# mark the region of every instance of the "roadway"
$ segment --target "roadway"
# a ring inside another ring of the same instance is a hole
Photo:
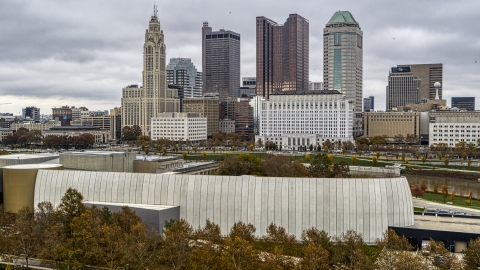
[[[431,202],[426,200],[414,198],[412,198],[414,208],[415,207],[421,208],[436,209],[446,209],[452,211],[464,212],[471,215],[475,215],[480,216],[480,210],[469,208],[457,206],[446,204]]]

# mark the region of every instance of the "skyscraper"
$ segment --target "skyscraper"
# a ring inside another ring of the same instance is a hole
[[[390,111],[393,107],[404,106],[408,104],[417,104],[421,102],[426,102],[426,100],[434,100],[436,96],[436,90],[434,86],[434,82],[440,82],[441,86],[438,90],[439,99],[442,99],[443,75],[443,64],[417,64],[413,65],[397,65],[397,67],[392,67],[389,73],[387,90],[387,96],[386,109]]]
[[[202,97],[202,86],[201,82],[202,73],[197,71],[190,58],[171,58],[169,63],[166,68],[167,76],[167,83],[182,86],[183,90],[184,98],[197,97]]]
[[[35,107],[33,106],[29,106],[31,107],[22,108],[22,116],[23,118],[27,118],[27,117],[31,119],[31,120],[38,121],[40,120],[40,108]]]
[[[363,33],[358,22],[357,22],[349,11],[337,11],[332,17],[325,26],[324,31],[324,89],[332,90],[336,90],[344,94],[347,98],[353,102],[354,114],[354,132],[355,136],[361,135],[361,122],[363,82]]]
[[[219,101],[226,101],[230,97],[239,97],[240,75],[240,35],[232,31],[222,29],[212,33],[212,28],[208,26],[208,22],[204,22],[202,29],[202,60],[203,94],[208,93],[219,93]]]
[[[290,14],[284,25],[279,25],[274,21],[262,16],[256,18],[256,61],[257,95],[268,98],[269,95],[275,91],[304,90],[308,90],[309,68],[309,24],[308,20],[297,14]]]
[[[138,85],[130,85],[123,89],[122,94],[122,127],[135,125],[139,125],[145,135],[150,133],[151,118],[156,117],[158,113],[169,112],[179,112],[179,100],[167,94],[166,69],[166,47],[164,41],[164,35],[158,20],[156,6],[145,34],[145,42],[143,48],[143,70],[142,75],[143,87],[138,87]]]
[[[374,96],[369,96],[368,98],[364,98],[363,101],[363,108],[364,112],[370,111],[374,111]]]
[[[452,97],[451,100],[451,106],[452,108],[455,107],[462,110],[471,111],[475,111],[475,97]]]

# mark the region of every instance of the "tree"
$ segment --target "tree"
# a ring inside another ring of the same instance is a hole
[[[442,185],[442,189],[441,193],[442,191],[442,196],[444,199],[444,203],[447,202],[445,201],[447,196],[448,196],[448,186],[444,185]]]
[[[422,158],[422,163],[424,164],[426,161],[427,159],[424,155]]]
[[[438,194],[438,185],[434,184],[433,190],[434,194]]]
[[[427,186],[425,180],[426,179],[422,179],[422,181],[420,187],[423,192],[425,192],[427,190]]]
[[[192,251],[192,245],[190,245],[190,239],[192,236],[193,230],[190,224],[187,223],[183,218],[177,221],[173,221],[173,223],[164,230],[164,238],[161,244],[160,255],[160,259],[163,264],[170,269],[186,269],[188,264],[188,259]]]
[[[364,151],[359,150],[361,151],[358,151],[359,156],[362,156],[363,152]]]
[[[265,147],[264,146],[262,140],[259,138],[256,143],[256,147],[261,148]]]
[[[441,160],[443,156],[441,151],[440,153],[439,151],[438,156],[439,160]]]
[[[306,167],[302,163],[295,161],[292,157],[276,155],[266,155],[261,162],[261,171],[263,176],[278,177],[306,177],[308,174]]]
[[[336,267],[344,269],[373,269],[373,264],[370,260],[367,255],[363,253],[362,248],[365,244],[361,235],[352,230],[349,230],[341,235],[340,237],[335,237],[333,241],[337,243],[332,258],[332,264]]]
[[[448,166],[450,160],[447,156],[444,160],[445,167],[446,166]]]
[[[424,191],[422,190],[420,186],[416,186],[412,189],[412,193],[417,199],[420,195],[421,198],[424,194]]]
[[[420,157],[420,155],[417,151],[415,154],[416,159],[418,160]]]
[[[183,158],[186,159],[187,155],[187,153],[188,152],[184,151],[182,153]]]
[[[467,162],[468,167],[472,166],[471,165],[472,161],[470,158]]]
[[[328,235],[328,234],[315,228],[310,228],[312,229],[304,230],[301,237],[303,246],[304,256],[300,263],[302,269],[312,269],[325,270],[330,269],[330,263],[333,252],[332,244]]]
[[[314,148],[313,144],[310,144],[309,148],[310,152],[313,151]]]
[[[249,146],[250,151],[253,151],[254,147],[253,143],[252,145],[251,143]]]
[[[146,135],[139,135],[136,140],[136,145],[150,145],[151,141],[150,137]]]
[[[468,247],[464,252],[464,256],[463,258],[465,270],[477,270],[480,266],[480,237],[475,240],[470,240]]]
[[[352,156],[351,158],[352,164],[355,164],[356,163],[357,157],[356,156]]]
[[[132,141],[136,140],[137,137],[133,131],[132,127],[126,126],[122,128],[122,140],[127,141]]]
[[[20,210],[16,216],[15,221],[10,229],[10,250],[11,254],[25,259],[27,270],[29,265],[29,259],[34,255],[38,253],[41,247],[41,236],[37,220],[32,212],[33,209],[28,209],[30,208],[26,207]]]
[[[329,147],[325,145],[324,148],[324,152],[328,153]]]
[[[377,163],[377,157],[375,156],[373,157],[372,158],[372,164],[374,167]]]
[[[310,160],[310,154],[305,154],[305,158],[306,162],[309,162]]]
[[[337,164],[332,163],[333,158],[330,158],[325,152],[321,152],[316,155],[307,170],[309,177],[324,177],[328,178],[339,177],[350,177],[350,173],[349,169],[348,164],[343,161]]]
[[[61,216],[62,220],[63,226],[66,230],[67,237],[71,237],[72,233],[70,226],[74,218],[78,217],[86,211],[86,206],[82,203],[83,199],[83,195],[75,189],[69,188],[61,199],[61,202],[58,207],[58,211]]]
[[[455,194],[452,190],[450,197],[451,201],[454,201],[455,199]]]
[[[380,152],[377,151],[376,154],[377,159],[379,159],[380,155]]]
[[[134,134],[136,138],[140,136],[141,134],[142,136],[142,131],[140,127],[141,126],[135,125],[133,126],[132,127],[132,131]]]
[[[216,174],[221,175],[256,175],[261,174],[261,159],[252,155],[248,154],[241,154],[237,156],[227,156],[220,164]]]
[[[421,253],[427,261],[437,269],[463,269],[463,268],[456,255],[448,251],[444,246],[443,242],[439,241],[438,242],[430,239],[429,243],[426,248],[426,252]]]
[[[206,151],[203,151],[202,154],[203,159],[205,160],[207,156],[207,155]]]
[[[396,159],[398,160],[399,156],[399,153],[397,151],[395,154]]]

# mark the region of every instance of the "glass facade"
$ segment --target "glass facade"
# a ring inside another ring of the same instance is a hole
[[[334,90],[341,92],[342,89],[341,84],[342,80],[341,75],[342,63],[341,59],[342,55],[342,53],[341,49],[335,49],[334,52]]]

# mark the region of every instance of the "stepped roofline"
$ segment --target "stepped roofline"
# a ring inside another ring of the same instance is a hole
[[[352,14],[348,11],[338,11],[336,12],[335,12],[331,19],[328,21],[327,25],[347,24],[359,25],[357,21],[354,18]]]

